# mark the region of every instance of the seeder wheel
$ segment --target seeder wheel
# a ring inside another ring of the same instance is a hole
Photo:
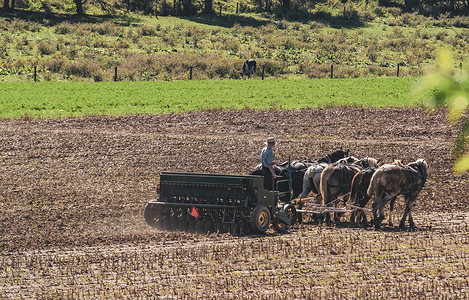
[[[291,225],[286,224],[286,223],[279,218],[274,218],[273,223],[273,227],[277,232],[282,233],[286,233],[290,227],[291,226],[295,223],[296,219],[296,211],[294,207],[292,206],[288,206],[284,211],[289,220]]]
[[[151,203],[148,203],[145,208],[144,215],[145,220],[148,225],[154,228],[161,229],[161,227],[163,219],[163,208],[159,206],[155,205]]]
[[[267,208],[266,206],[262,205],[257,205],[252,212],[251,216],[250,221],[252,232],[263,234],[266,232],[270,225],[271,220],[271,216],[270,212]]]

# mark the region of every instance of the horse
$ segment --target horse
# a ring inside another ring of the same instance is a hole
[[[247,59],[243,64],[243,70],[242,75],[245,76],[251,77],[251,75],[255,75],[256,69],[256,61],[253,59]]]
[[[313,164],[312,162],[305,160],[296,160],[290,162],[291,168],[292,189],[293,191],[292,199],[296,198],[301,193],[302,189],[302,180],[304,172],[309,166]],[[273,168],[276,175],[279,176],[277,180],[287,179],[288,176],[289,162],[287,161],[280,164],[274,164]],[[258,164],[255,168],[249,175],[256,175],[263,176],[262,164]]]
[[[315,194],[319,194],[319,190],[320,178],[321,174],[325,168],[330,164],[326,163],[322,162],[324,163],[318,163],[314,164],[307,169],[304,174],[303,179],[303,183],[302,192],[300,195],[300,199],[306,198],[311,191]]]
[[[373,175],[367,193],[370,196],[374,197],[372,208],[375,228],[379,229],[384,216],[383,208],[386,203],[393,200],[399,195],[403,195],[406,202],[406,207],[398,228],[405,229],[405,223],[407,215],[410,229],[415,229],[416,227],[411,214],[411,210],[416,199],[424,185],[427,179],[428,173],[428,165],[424,159],[420,159],[407,165],[397,164],[388,164],[381,166]],[[378,216],[378,210],[380,215]]]
[[[360,171],[364,170],[366,168],[377,168],[378,161],[373,158],[366,158],[359,160],[353,157],[350,157],[345,159],[337,161],[337,162],[326,167],[321,175],[320,182],[320,191],[322,199],[322,205],[327,205],[341,195],[347,194],[350,190],[353,177]],[[329,224],[330,222],[330,215],[326,213],[326,219]]]
[[[367,190],[372,176],[376,170],[376,168],[367,168],[356,173],[352,180],[351,185],[350,194],[348,200],[348,202],[356,206],[365,207],[371,197],[367,195]],[[350,219],[350,222],[355,223],[357,215],[356,212],[352,212]],[[363,220],[361,220],[367,224],[366,215],[362,214]],[[390,222],[391,220],[391,213],[390,215]]]
[[[320,176],[323,170],[330,164],[340,160],[348,156],[349,150],[344,151],[342,150],[337,150],[316,160],[304,173],[302,183],[302,191],[300,195],[300,199],[306,198],[311,191],[315,194],[319,194],[319,188]]]
[[[343,151],[342,149],[335,151],[320,158],[315,161],[318,163],[329,163],[327,164],[333,163],[341,159],[349,156],[349,154],[350,150]]]
[[[349,150],[345,151],[341,150],[337,150],[317,159],[316,162],[313,162],[305,160],[296,160],[291,162],[291,167],[292,191],[293,189],[292,199],[296,199],[304,190],[304,184],[305,173],[310,166],[318,165],[318,161],[327,161],[334,162],[348,155]],[[281,164],[277,164],[273,166],[275,174],[278,175],[280,180],[287,178],[288,170],[288,166],[289,162],[287,161]],[[262,167],[261,163],[255,167],[255,169],[249,175],[258,175],[263,176]]]
[[[356,174],[352,180],[349,198],[348,202],[356,206],[365,207],[368,203],[371,198],[367,193],[368,188],[372,177],[377,168],[367,168],[367,169],[360,171]],[[394,208],[394,204],[397,197],[390,200],[390,211],[389,218],[388,222],[390,226],[393,226],[392,216],[392,212]],[[356,221],[356,214],[354,211],[351,215],[350,221],[353,223]],[[402,165],[402,162],[399,160],[394,160],[393,164],[397,164]],[[367,223],[366,217],[363,213],[363,222]]]

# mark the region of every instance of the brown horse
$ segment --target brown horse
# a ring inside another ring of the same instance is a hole
[[[379,229],[384,216],[383,208],[386,203],[393,200],[399,195],[403,195],[406,202],[406,207],[399,226],[401,229],[405,229],[405,222],[407,215],[410,228],[414,230],[415,224],[412,217],[411,212],[413,204],[424,185],[426,181],[428,172],[428,166],[425,160],[420,159],[407,165],[397,164],[388,164],[381,166],[373,175],[367,193],[370,196],[374,197],[372,208],[374,220],[375,228]],[[378,218],[378,210],[380,215]]]
[[[347,194],[350,190],[353,177],[360,171],[366,168],[377,168],[378,160],[371,158],[365,158],[360,160],[348,160],[355,162],[351,163],[343,162],[339,161],[325,168],[321,174],[320,185],[320,191],[322,198],[322,204],[326,205],[336,199],[341,195]],[[330,216],[326,213],[326,220],[330,223]]]

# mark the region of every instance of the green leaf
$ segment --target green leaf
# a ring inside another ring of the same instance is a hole
[[[458,160],[456,162],[453,168],[454,172],[458,174],[461,174],[467,171],[469,171],[469,152],[462,157]]]
[[[453,123],[456,123],[464,112],[468,107],[469,103],[468,99],[468,95],[466,94],[461,93],[460,95],[456,96],[456,98],[454,99],[449,107],[448,114],[448,120]]]

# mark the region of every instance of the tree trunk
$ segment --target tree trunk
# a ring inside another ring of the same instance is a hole
[[[10,8],[9,4],[9,0],[4,0],[4,4],[3,8],[6,10],[9,10]]]
[[[15,9],[15,0],[11,0],[11,8],[10,6],[11,10],[13,10]]]
[[[214,13],[213,6],[213,0],[205,0],[204,3],[204,14],[212,14]]]
[[[290,8],[290,0],[282,0],[282,11],[284,15],[284,17],[289,10]]]
[[[76,15],[80,16],[83,15],[83,5],[82,0],[73,0],[76,5]]]
[[[410,12],[414,9],[418,8],[420,5],[420,0],[405,0],[405,11]]]
[[[183,0],[183,7],[182,14],[185,16],[190,16],[192,13],[192,5],[191,0]]]

